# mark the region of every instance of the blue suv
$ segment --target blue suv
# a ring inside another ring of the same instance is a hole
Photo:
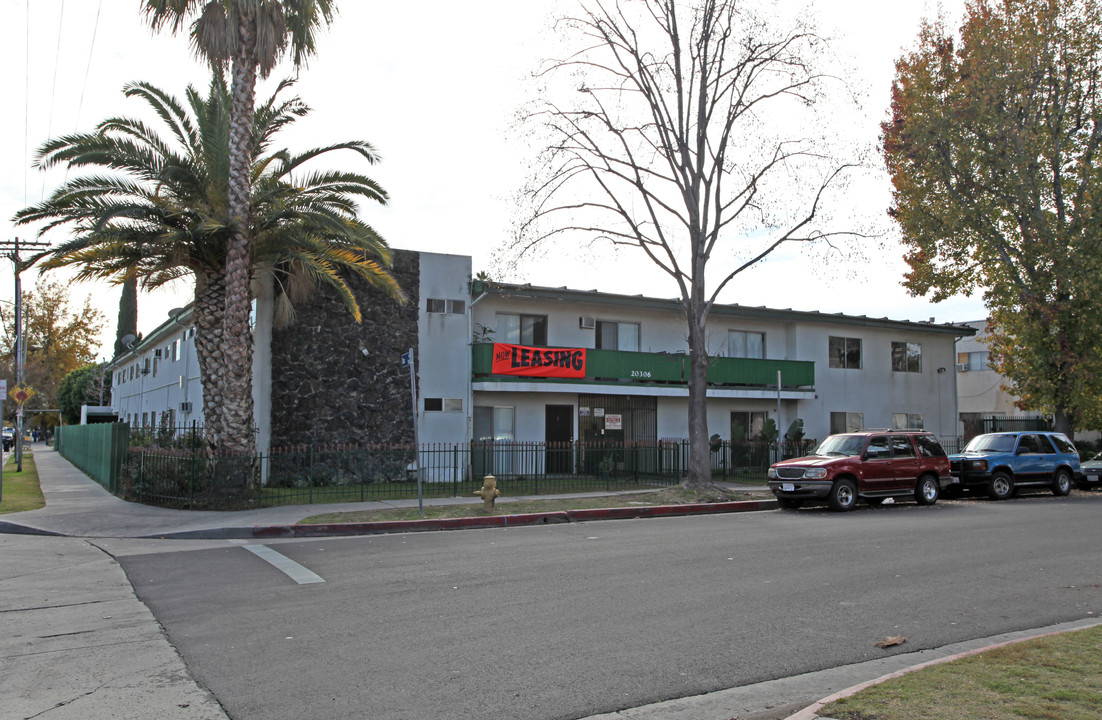
[[[960,488],[982,490],[995,500],[1011,497],[1019,487],[1048,487],[1055,496],[1067,496],[1076,478],[1081,474],[1079,456],[1072,442],[1062,433],[1033,431],[986,433],[973,438],[961,453],[950,456],[950,470],[954,480]]]

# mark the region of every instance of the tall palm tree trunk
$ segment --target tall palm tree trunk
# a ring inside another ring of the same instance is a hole
[[[255,53],[255,37],[252,19],[243,15],[239,24],[240,51],[233,61],[232,100],[230,119],[230,135],[228,209],[233,229],[227,248],[224,327],[223,338],[226,357],[226,371],[221,422],[215,426],[213,439],[219,449],[227,452],[255,454],[254,419],[252,389],[252,340],[250,324],[250,241],[249,228],[251,193],[252,130],[257,72]]]
[[[194,341],[203,392],[203,407],[204,424],[210,433],[223,426],[224,384],[228,365],[224,351],[223,332],[225,301],[225,279],[220,270],[196,270],[195,275],[196,282],[194,302],[196,331]],[[217,448],[211,435],[207,435],[211,449]]]

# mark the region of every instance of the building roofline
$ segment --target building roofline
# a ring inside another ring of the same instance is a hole
[[[799,321],[897,329],[904,329],[951,334],[958,336],[971,336],[977,334],[977,329],[963,324],[920,322],[822,312],[716,303],[711,310],[712,316],[750,318],[777,321]],[[597,304],[616,305],[681,312],[681,306],[679,300],[654,298],[641,295],[626,295],[602,292],[595,290],[584,291],[560,287],[556,288],[517,284],[473,280],[471,284],[471,295],[492,294],[504,297],[516,297],[549,300],[564,300],[581,301]]]

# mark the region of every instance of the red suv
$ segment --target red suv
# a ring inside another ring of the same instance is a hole
[[[942,486],[952,482],[949,459],[935,436],[927,432],[912,430],[874,430],[828,436],[810,456],[782,461],[771,466],[768,472],[769,486],[783,508],[796,509],[806,504],[826,503],[836,511],[851,510],[859,499],[871,504],[879,504],[889,497],[913,497],[919,504],[928,505],[937,502]]]

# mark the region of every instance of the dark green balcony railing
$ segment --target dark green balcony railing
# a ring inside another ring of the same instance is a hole
[[[689,357],[683,354],[630,352],[589,349],[587,353],[585,382],[610,381],[637,384],[686,384],[689,376]],[[776,388],[777,372],[781,372],[782,387],[814,388],[814,362],[720,357],[710,359],[708,374],[709,384],[719,386],[743,386]],[[475,380],[508,380],[550,382],[580,382],[492,374],[492,343],[472,345],[472,367]]]

